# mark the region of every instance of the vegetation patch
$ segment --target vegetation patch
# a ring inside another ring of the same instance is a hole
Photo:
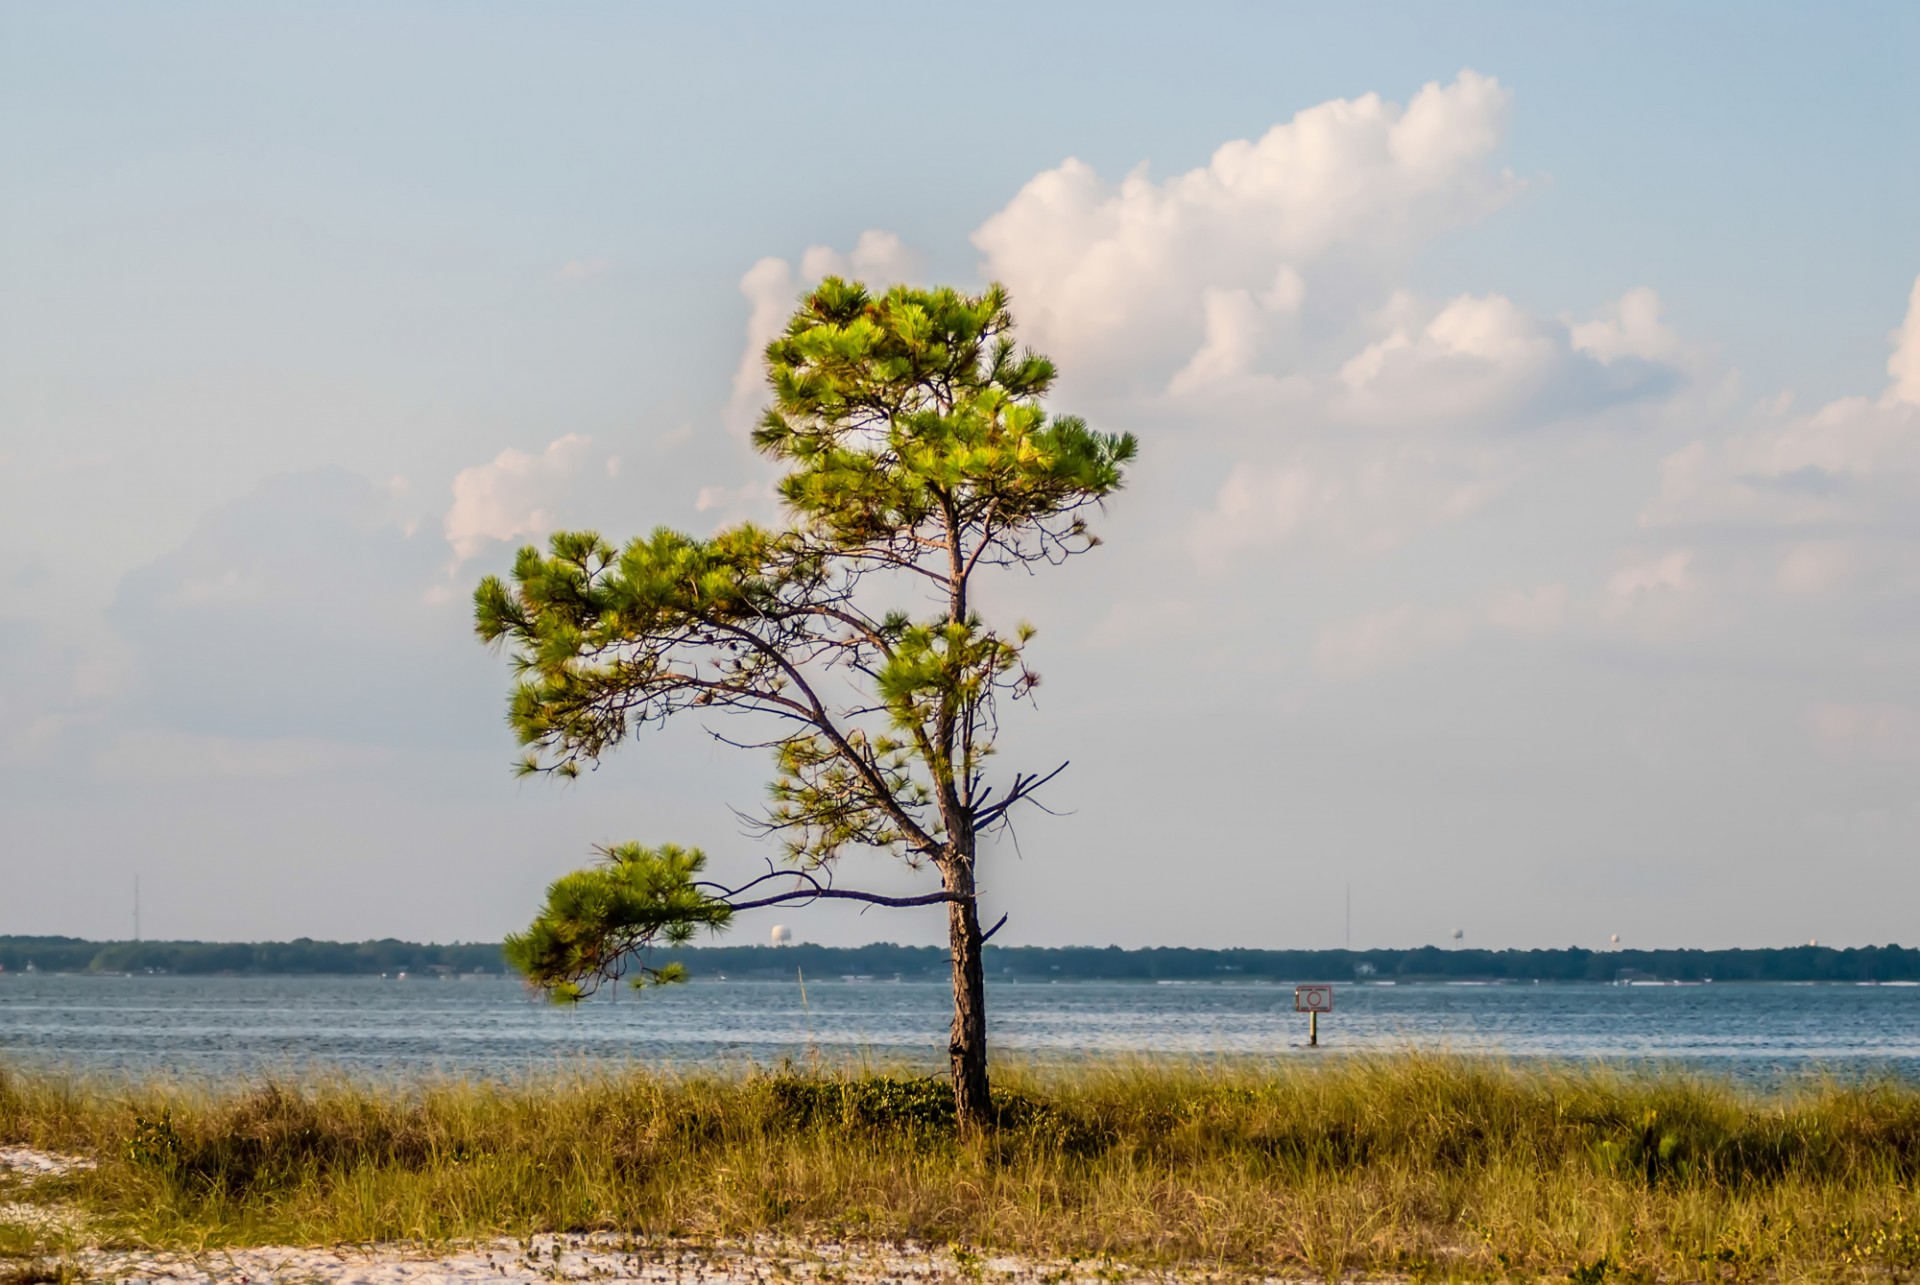
[[[84,1215],[90,1239],[110,1245],[198,1250],[224,1246],[456,1241],[582,1231],[651,1238],[759,1236],[861,1242],[903,1240],[1054,1258],[1320,1274],[1391,1273],[1418,1279],[1635,1281],[1904,1280],[1920,1278],[1920,1088],[1815,1082],[1760,1094],[1702,1078],[1423,1056],[1262,1063],[1097,1062],[1071,1069],[1003,1068],[995,1077],[993,1129],[959,1130],[945,1079],[883,1072],[668,1075],[637,1070],[607,1077],[377,1089],[348,1083],[90,1086],[46,1076],[14,1075],[0,1094],[0,1145],[91,1157],[96,1163],[9,1193],[12,1202],[55,1201]],[[16,1228],[0,1256],[24,1270],[68,1244]]]

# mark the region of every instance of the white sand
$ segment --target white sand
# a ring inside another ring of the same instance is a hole
[[[88,1251],[77,1262],[90,1278],[172,1285],[262,1285],[269,1282],[327,1282],[333,1285],[469,1285],[496,1282],[633,1282],[648,1285],[741,1285],[778,1282],[814,1285],[1106,1285],[1111,1282],[1178,1282],[1182,1285],[1247,1278],[1188,1271],[1172,1275],[1140,1271],[1109,1262],[1040,1261],[918,1246],[804,1245],[768,1240],[696,1246],[684,1243],[639,1243],[608,1236],[550,1237],[444,1253],[390,1246],[330,1250],[254,1249],[190,1256]],[[1290,1285],[1277,1278],[1268,1278],[1264,1285]]]
[[[81,1157],[56,1154],[21,1146],[0,1146],[0,1173],[16,1175],[29,1180],[57,1176],[80,1169],[91,1169],[94,1161]]]
[[[704,1244],[599,1236],[549,1236],[445,1251],[397,1244],[323,1249],[263,1248],[188,1254],[86,1248],[69,1259],[90,1280],[178,1285],[486,1285],[497,1282],[591,1282],[602,1285],[775,1285],[1110,1285],[1115,1282],[1163,1282],[1180,1285],[1249,1281],[1246,1276],[1187,1271],[1172,1274],[1139,1270],[1109,1261],[1035,1260],[928,1246],[812,1244],[770,1239]],[[0,1175],[15,1179],[15,1195],[39,1180],[92,1166],[91,1160],[19,1147],[0,1147]],[[64,1206],[0,1201],[0,1222],[68,1236],[84,1226],[78,1211]],[[1259,1285],[1302,1285],[1297,1279],[1264,1278]]]
[[[0,1178],[12,1192],[22,1194],[38,1180],[92,1167],[93,1161],[81,1157],[61,1155],[18,1146],[0,1147]],[[78,1210],[66,1205],[0,1199],[0,1224],[29,1228],[38,1233],[66,1236],[76,1233],[84,1226],[84,1218]]]

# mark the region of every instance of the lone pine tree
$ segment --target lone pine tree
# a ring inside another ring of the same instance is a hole
[[[1137,443],[1043,408],[1056,373],[1051,361],[1015,345],[1006,293],[896,287],[877,297],[860,284],[831,278],[807,295],[764,357],[773,399],[753,437],[757,450],[786,467],[778,486],[785,526],[737,525],[702,539],[662,528],[617,550],[594,532],[563,532],[519,552],[509,579],[486,577],[474,594],[479,637],[510,649],[515,674],[509,720],[527,751],[522,771],[573,775],[636,731],[686,712],[744,715],[759,730],[727,741],[771,751],[776,771],[759,827],[782,847],[783,863],[738,888],[700,879],[706,858],[696,849],[624,844],[600,850],[600,863],[556,880],[532,926],[508,940],[509,959],[534,982],[567,999],[629,974],[635,984],[676,980],[677,969],[647,963],[652,947],[686,943],[699,927],[719,931],[746,908],[839,898],[892,906],[946,904],[954,1002],[950,1054],[957,1119],[971,1129],[990,1120],[978,864],[981,843],[1064,767],[995,776],[988,771],[1004,703],[1028,696],[1040,680],[1025,660],[1032,627],[991,627],[973,605],[974,578],[986,570],[1059,564],[1097,544],[1085,514],[1120,487]],[[834,885],[835,861],[851,848],[880,849],[939,877],[937,891],[893,898]]]

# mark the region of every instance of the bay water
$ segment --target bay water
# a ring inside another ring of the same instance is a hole
[[[783,1062],[943,1067],[949,992],[936,982],[801,978],[783,981],[709,979],[558,1008],[499,975],[436,979],[36,975],[0,974],[0,1065],[119,1076],[234,1079],[324,1073],[404,1079],[425,1076],[508,1078],[620,1061],[667,1068],[772,1066]],[[997,1053],[1044,1062],[1113,1055],[1279,1058],[1409,1050],[1678,1066],[1758,1083],[1808,1075],[1895,1076],[1920,1082],[1920,987],[1892,985],[1711,984],[1698,986],[1357,984],[1336,985],[1336,1011],[1320,1018],[1321,1049],[1306,1050],[1306,1018],[1292,1011],[1292,987],[1252,982],[989,984],[990,1039]]]

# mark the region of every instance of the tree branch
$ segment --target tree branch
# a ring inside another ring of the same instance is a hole
[[[811,711],[809,721],[825,735],[845,761],[862,779],[874,803],[894,821],[919,849],[931,856],[937,855],[942,846],[901,806],[895,794],[867,757],[858,752],[830,716],[806,676],[777,648],[751,631],[725,622],[716,622],[718,627],[742,639],[765,656],[788,677],[805,696]]]
[[[795,889],[768,897],[740,903],[730,903],[731,909],[736,912],[770,906],[809,902],[816,899],[846,899],[890,907],[912,907],[965,900],[959,894],[943,891],[907,897],[891,897],[851,890],[822,887],[810,889]]]
[[[999,802],[980,810],[974,818],[976,829],[983,829],[1000,821],[1013,806],[1025,799],[1059,775],[1071,764],[1068,760],[1043,776],[1031,774],[1016,775],[1014,783],[1004,798]]]
[[[699,881],[693,886],[715,890],[717,900],[725,901],[733,912],[821,899],[843,899],[890,907],[911,907],[963,900],[962,896],[947,891],[900,897],[834,888],[809,872],[798,870],[773,870],[744,884],[731,888],[708,881]],[[765,897],[744,901],[732,900],[742,893],[771,880],[786,877],[798,879],[803,885]]]

